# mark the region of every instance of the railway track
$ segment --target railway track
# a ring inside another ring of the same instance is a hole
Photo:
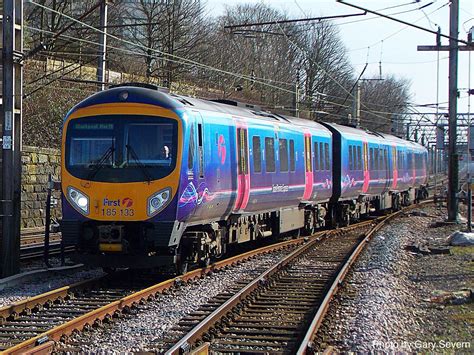
[[[134,278],[133,274],[124,273],[116,275],[112,275],[68,286],[28,299],[21,301],[0,309],[0,350],[5,354],[22,354],[29,351],[46,351],[53,348],[55,342],[77,330],[108,322],[115,316],[128,311],[138,304],[152,300],[157,293],[161,293],[171,289],[177,284],[190,281],[211,272],[228,267],[259,255],[289,248],[295,248],[304,242],[302,238],[260,248],[213,264],[208,267],[191,271],[184,275],[157,283],[156,279],[150,279],[146,280]]]
[[[44,256],[44,229],[40,228],[33,228],[22,231],[20,248],[20,260],[28,260],[40,258]],[[61,237],[60,233],[50,233],[50,245],[49,256],[59,255],[61,251]],[[75,248],[72,246],[68,246],[64,249],[66,253],[72,252]]]
[[[172,337],[164,340],[156,349],[157,353],[178,354],[193,344],[198,346],[205,342],[209,343],[209,350],[218,353],[271,353],[292,354],[296,352],[315,313],[323,301],[335,278],[353,251],[365,238],[365,232],[372,227],[373,223],[363,223],[362,225],[342,231],[329,232],[320,240],[315,239],[295,251],[232,295],[224,302],[206,315],[206,310],[219,302],[221,298],[214,300],[180,322],[174,330],[174,335],[182,335],[177,338]]]
[[[184,275],[157,283],[153,280],[139,280],[134,284],[129,284],[123,275],[118,277],[118,282],[110,276],[65,287],[0,309],[0,349],[6,354],[17,354],[32,351],[52,351],[56,342],[78,330],[108,322],[142,303],[153,300],[156,294],[164,292],[183,282],[187,282],[211,272],[259,255],[286,248],[289,255],[267,270],[258,270],[257,276],[235,284],[232,288],[212,299],[197,311],[182,320],[171,336],[153,345],[157,352],[179,353],[188,348],[203,345],[215,351],[230,352],[289,352],[285,349],[296,350],[301,342],[310,343],[311,336],[305,333],[311,328],[314,333],[329,303],[330,297],[337,290],[337,286],[351,263],[375,230],[379,228],[386,216],[372,221],[368,221],[339,230],[318,233],[306,242],[302,238],[271,245],[224,260],[204,268],[192,271]],[[319,314],[320,320],[316,321],[315,315]]]
[[[220,295],[184,319],[170,332],[171,336],[161,340],[152,350],[157,353],[180,354],[191,349],[198,351],[217,353],[264,354],[300,354],[311,353],[312,342],[332,298],[349,269],[373,234],[381,228],[386,221],[398,214],[398,212],[386,218],[380,218],[374,222],[363,222],[351,227],[329,232],[322,239],[314,239],[293,252],[232,295],[224,294]]]

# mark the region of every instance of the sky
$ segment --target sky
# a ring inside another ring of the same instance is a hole
[[[435,35],[374,15],[368,14],[364,16],[342,19],[333,21],[339,29],[341,38],[345,45],[352,65],[358,76],[367,61],[368,65],[363,78],[379,77],[379,62],[381,62],[382,76],[389,75],[408,79],[411,83],[412,103],[418,105],[437,103],[437,88],[439,84],[439,94],[440,112],[447,112],[448,102],[448,62],[449,52],[445,51],[439,53],[439,82],[437,78],[437,52],[421,52],[417,50],[417,45],[436,45]],[[449,9],[448,0],[413,0],[388,1],[384,0],[344,0],[347,2],[379,12],[416,25],[436,31],[439,24],[442,34],[449,35]],[[299,18],[359,13],[359,10],[332,0],[228,0],[224,2],[216,0],[207,0],[207,8],[214,17],[223,14],[226,6],[231,6],[242,3],[264,3],[282,11],[290,18]],[[468,113],[469,59],[469,51],[459,52],[458,85],[460,96],[458,103],[458,113]],[[466,40],[468,31],[474,24],[474,0],[459,0],[459,38]],[[471,87],[474,87],[474,67],[471,67]],[[435,112],[423,107],[416,107],[421,112]],[[474,111],[474,96],[471,96],[471,112]],[[471,53],[471,66],[474,66],[474,53]],[[442,39],[442,45],[448,45],[448,39]],[[424,5],[428,5],[422,10],[417,9]],[[396,13],[414,10],[401,14]]]

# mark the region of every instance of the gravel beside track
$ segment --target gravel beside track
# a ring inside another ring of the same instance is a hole
[[[96,269],[78,270],[71,270],[69,274],[50,272],[41,274],[36,277],[34,282],[30,280],[21,284],[6,288],[0,291],[0,307],[3,307],[20,300],[38,295],[60,287],[66,286],[80,281],[95,278],[104,275],[104,272],[100,269],[94,268]]]
[[[151,350],[158,341],[166,336],[166,332],[178,323],[180,319],[193,312],[216,295],[225,291],[241,280],[257,275],[289,252],[289,250],[274,252],[253,258],[240,264],[218,272],[209,274],[205,277],[183,285],[169,293],[157,295],[156,300],[143,305],[137,310],[132,310],[130,314],[123,314],[121,319],[109,326],[105,324],[103,329],[96,329],[92,332],[84,332],[71,336],[65,344],[58,344],[56,348],[58,352],[65,352],[77,350],[88,352],[94,352],[99,350],[106,353],[118,353],[144,351]]]
[[[471,251],[470,255],[424,255],[406,250],[405,246],[420,242],[435,247],[447,246],[446,239],[453,231],[462,229],[466,226],[453,225],[436,228],[432,224],[445,218],[445,209],[440,210],[432,206],[410,211],[406,216],[395,220],[378,232],[354,266],[340,291],[333,301],[316,339],[316,349],[323,352],[328,346],[332,346],[336,352],[349,352],[364,353],[378,351],[389,352],[400,351],[405,352],[435,350],[440,351],[442,342],[470,342],[470,352],[474,347],[473,315],[474,311],[473,304],[446,306],[429,302],[432,292],[438,289],[450,291],[455,291],[465,288],[473,288],[474,284],[473,256]],[[429,346],[439,346],[434,349]]]

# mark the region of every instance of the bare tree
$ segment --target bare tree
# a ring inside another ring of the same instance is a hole
[[[340,39],[338,29],[330,22],[326,21],[322,21],[307,26],[299,33],[297,46],[299,50],[300,59],[298,64],[304,90],[303,93],[302,102],[306,109],[310,111],[310,117],[316,117],[316,111],[325,111],[331,114],[340,113],[346,114],[343,102],[347,92],[350,88],[353,75],[353,70],[350,64],[343,44]],[[340,116],[336,115],[336,119]]]
[[[128,29],[128,36],[131,40],[140,45],[129,49],[143,53],[146,69],[145,74],[147,78],[158,77],[163,85],[170,87],[175,78],[185,71],[188,65],[176,57],[194,60],[201,60],[203,54],[201,47],[208,32],[203,12],[203,5],[201,1],[195,0],[142,0],[129,4],[127,11],[128,22],[136,25]],[[142,22],[144,26],[135,26]]]
[[[399,134],[398,129],[400,121],[403,120],[403,116],[407,111],[411,97],[410,92],[410,84],[409,80],[393,76],[389,76],[379,80],[370,80],[364,81],[361,85],[361,124],[365,127],[378,131],[389,133],[395,133]]]
[[[207,79],[218,85],[223,97],[236,96],[240,94],[234,90],[242,90],[244,98],[252,98],[270,106],[280,106],[291,109],[291,104],[296,82],[296,71],[294,66],[295,54],[288,39],[294,32],[293,27],[289,25],[271,25],[249,27],[232,31],[226,30],[223,26],[230,25],[260,22],[268,22],[286,19],[285,15],[267,5],[261,4],[244,4],[226,8],[225,14],[215,21],[214,30],[210,38],[209,54],[206,63],[225,71],[237,74],[237,76],[228,75],[219,73],[207,73]],[[243,75],[239,79],[238,75]]]

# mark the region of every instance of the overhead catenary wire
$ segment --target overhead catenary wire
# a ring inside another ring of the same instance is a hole
[[[132,42],[121,38],[103,31],[81,21],[79,21],[59,11],[50,8],[44,5],[35,2],[31,0],[29,0],[30,3],[43,8],[49,11],[56,13],[84,26],[92,29],[109,37],[130,45],[144,49],[153,51],[167,57],[175,58],[185,64],[193,65],[218,72],[240,78],[253,81],[266,86],[282,91],[294,94],[294,91],[289,90],[254,79],[254,78],[243,75],[230,72],[216,68],[191,60],[177,56],[176,55],[164,52],[138,44]],[[319,64],[314,62],[326,75],[345,91],[350,93],[345,87],[336,80],[323,68]],[[289,39],[289,38],[285,33],[285,38],[296,47],[302,50],[299,46]],[[278,23],[278,25],[283,33],[281,26]],[[383,115],[379,117],[386,119]],[[169,58],[165,58],[163,59],[169,60]]]
[[[174,55],[167,53],[165,53],[155,49],[150,49],[157,53],[164,55],[173,57],[179,59],[174,61],[183,64],[190,65],[194,65],[202,68],[216,71],[224,74],[231,75],[238,78],[249,80],[253,80],[263,85],[269,86],[279,90],[288,92],[293,94],[293,91],[284,89],[264,82],[261,82],[252,77],[241,74],[234,73],[226,71],[206,65]],[[52,11],[92,29],[98,32],[103,32],[101,30],[89,25],[76,20],[71,17],[60,12],[37,3],[31,0],[31,3],[44,8],[50,11]],[[145,49],[149,49],[148,47],[131,42],[110,34],[106,34],[110,37],[131,45],[140,47]],[[119,48],[111,47],[122,52],[126,51],[132,54],[137,54],[136,52],[124,50],[123,48]],[[337,80],[332,79],[342,87],[346,92],[347,90],[341,84],[336,81]],[[89,42],[97,46],[97,44],[89,40]],[[174,59],[166,58],[164,59],[173,61]],[[370,113],[372,111],[366,111]],[[387,117],[382,117],[385,119]]]
[[[247,76],[241,75],[233,75],[242,79],[253,80],[259,82],[260,84],[273,87],[282,91],[287,91],[285,92],[293,93],[293,91],[284,89],[276,86],[265,83],[259,81],[267,81],[290,86],[294,85],[293,83],[289,83],[278,81],[272,79],[260,78],[255,77],[253,78]],[[112,45],[107,44],[107,48],[125,53],[136,56],[136,55],[143,56],[148,56],[145,54],[141,54],[134,51],[123,48],[111,46]],[[101,45],[97,42],[84,39],[70,36],[62,34],[60,37],[68,38],[86,43],[93,45],[98,46]],[[28,26],[24,26],[32,30],[37,31],[52,33],[51,31],[45,30],[40,29]],[[166,60],[179,64],[189,65],[189,63],[184,62],[167,58]]]
[[[132,46],[140,48],[160,54],[165,57],[159,59],[169,60],[172,59],[181,61],[181,64],[184,64],[194,66],[224,74],[247,80],[252,80],[260,84],[282,91],[289,93],[294,94],[294,91],[282,88],[278,86],[274,85],[254,79],[248,76],[231,72],[200,63],[196,61],[178,56],[174,54],[168,53],[162,51],[129,41],[101,30],[81,21],[77,20],[70,16],[49,7],[38,3],[32,0],[27,0],[32,4],[46,10],[57,14],[88,28],[114,39]]]
[[[111,46],[109,46],[113,49],[115,49],[122,52],[133,55],[137,55],[137,54],[136,52],[122,48],[118,48]],[[60,35],[67,37],[86,42],[88,44],[95,45],[99,45],[99,43],[74,37],[69,36],[65,35]],[[325,102],[349,109],[351,107],[347,105],[336,104],[335,102],[334,102],[327,100],[325,100]],[[372,105],[380,107],[393,107],[390,105],[380,104],[376,103],[372,103]],[[328,97],[331,97],[337,99],[343,99],[342,97],[328,94],[324,94]],[[371,112],[376,112],[384,114],[389,114],[392,112],[380,111],[373,111]],[[50,31],[37,29],[36,28],[32,28],[30,29],[41,31],[45,31],[49,32]],[[363,109],[362,112],[366,112]],[[145,55],[143,54],[138,54],[139,55]],[[60,80],[62,79],[58,79],[56,80]],[[75,63],[78,64],[80,63]],[[371,111],[366,111],[369,112]]]

